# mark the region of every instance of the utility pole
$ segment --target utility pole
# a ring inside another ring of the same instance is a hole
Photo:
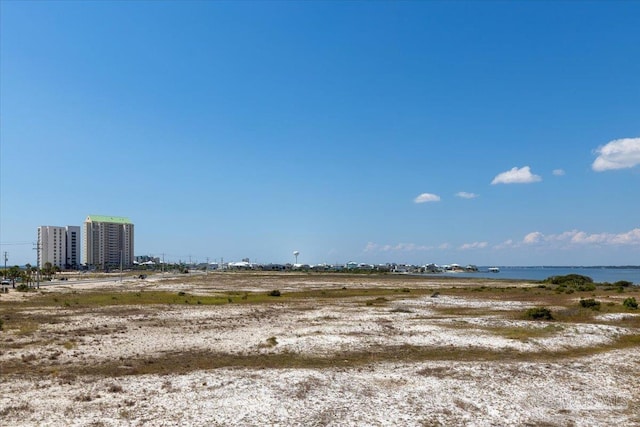
[[[38,240],[36,245],[33,249],[37,251],[36,275],[37,285],[36,283],[36,288],[39,289],[40,281],[40,270],[41,252],[41,248],[40,235],[38,235]]]
[[[3,279],[6,279],[7,269],[8,254],[5,250],[4,255],[4,264]]]

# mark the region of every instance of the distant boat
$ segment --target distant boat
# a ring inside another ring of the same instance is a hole
[[[499,267],[489,267],[488,270],[490,272],[497,273],[501,272],[500,271]]]

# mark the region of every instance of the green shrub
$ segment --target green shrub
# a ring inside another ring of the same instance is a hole
[[[613,285],[617,287],[630,287],[633,283],[629,281],[622,280],[614,283]]]
[[[22,283],[16,287],[16,289],[17,291],[22,292],[26,292],[30,289],[29,288],[26,284]]]
[[[549,283],[559,285],[563,285],[573,287],[577,287],[582,286],[586,284],[591,284],[594,282],[590,277],[577,274],[568,274],[570,275],[556,276],[551,276],[541,282],[545,283]]]
[[[553,320],[553,318],[551,310],[545,307],[533,307],[535,308],[528,309],[525,314],[527,319],[536,320]]]
[[[274,336],[267,338],[266,342],[268,346],[273,347],[277,345],[278,344],[277,340],[275,336]]]
[[[581,299],[579,302],[580,306],[584,308],[589,308],[593,310],[599,310],[601,305],[602,304],[598,301],[592,298],[588,299]]]
[[[633,297],[628,297],[630,298],[626,298],[623,302],[623,306],[624,306],[630,309],[638,309],[638,304],[635,298]]]
[[[278,290],[274,290],[270,292],[269,295],[270,296],[276,297],[280,297],[281,296],[281,292]]]

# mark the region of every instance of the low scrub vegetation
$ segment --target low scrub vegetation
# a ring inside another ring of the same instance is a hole
[[[623,302],[623,306],[630,309],[638,309],[638,304],[635,298],[633,297],[628,297],[630,298],[626,298]]]
[[[553,318],[551,310],[545,307],[533,307],[535,308],[528,309],[525,314],[525,318],[532,320],[553,320]]]
[[[582,299],[579,301],[579,305],[584,308],[589,308],[593,310],[600,310],[601,305],[600,301],[598,301],[592,298],[588,299]]]

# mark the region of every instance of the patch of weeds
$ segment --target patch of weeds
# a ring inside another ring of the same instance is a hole
[[[384,304],[389,301],[387,298],[381,297],[374,298],[376,299],[366,301],[366,305],[368,306],[379,305]]]
[[[550,324],[542,328],[528,327],[507,327],[485,328],[489,331],[497,335],[508,339],[517,340],[525,342],[529,341],[531,339],[552,336],[563,330],[562,326]]]
[[[266,340],[267,345],[271,347],[275,347],[278,343],[276,337],[274,336],[270,337]]]
[[[93,400],[92,396],[88,393],[83,393],[79,395],[77,395],[74,399],[75,401],[82,402],[90,402]]]
[[[628,297],[630,298],[626,298],[623,302],[623,306],[629,309],[638,309],[638,304],[635,298],[633,297]]]
[[[166,391],[167,392],[172,392],[177,391],[177,389],[173,387],[173,385],[171,381],[169,380],[165,380],[167,381],[164,381],[161,387],[161,389]]]
[[[13,413],[20,414],[27,412],[33,412],[33,410],[29,405],[28,403],[22,403],[22,404],[15,406],[8,406],[0,410],[0,417],[5,417]]]
[[[413,313],[413,311],[406,307],[400,306],[394,308],[390,311],[393,313]]]
[[[267,295],[274,297],[279,297],[281,296],[281,292],[278,290],[273,290]]]
[[[293,396],[298,399],[305,399],[309,393],[322,387],[323,384],[321,380],[312,377],[295,384],[295,392],[293,392]]]
[[[30,335],[37,331],[38,329],[38,324],[34,322],[26,322],[21,324],[20,323],[17,333],[19,335]]]
[[[59,386],[60,385],[69,385],[73,384],[76,380],[77,376],[73,374],[68,372],[64,372],[64,373],[58,375],[56,372],[56,374]]]
[[[57,360],[58,358],[62,353],[59,351],[54,351],[48,356],[49,360]]]
[[[69,350],[73,349],[77,347],[77,343],[73,340],[70,340],[65,342],[61,345],[66,349]]]
[[[451,369],[447,367],[440,366],[438,367],[426,367],[421,369],[417,371],[417,374],[423,376],[441,378],[449,377]]]
[[[179,293],[178,291],[178,296],[182,296],[180,297],[186,296],[186,293],[182,291],[180,291]]]
[[[33,361],[37,359],[37,357],[36,355],[32,353],[27,353],[29,354],[24,354],[21,356],[21,360],[26,363]]]
[[[119,384],[116,383],[112,383],[108,385],[107,390],[108,391],[112,393],[120,393],[123,391],[123,387]]]
[[[592,298],[588,298],[590,299],[580,299],[579,304],[581,307],[585,308],[589,308],[593,310],[600,310],[601,305],[600,301],[598,301]]]
[[[525,318],[532,320],[553,320],[553,318],[551,310],[545,307],[533,307],[535,308],[528,309],[525,314]]]

